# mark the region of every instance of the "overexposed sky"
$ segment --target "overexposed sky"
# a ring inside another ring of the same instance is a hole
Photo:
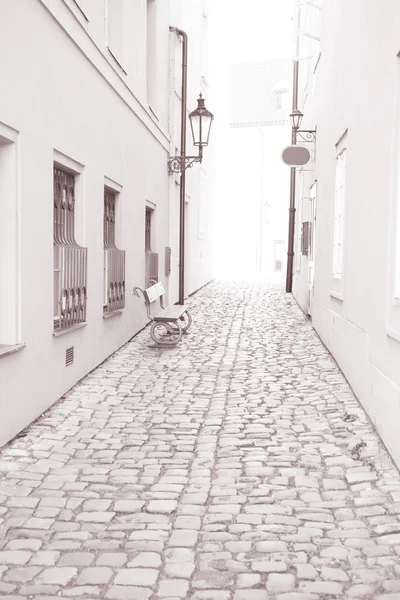
[[[225,32],[227,34],[225,39],[229,46],[230,63],[234,63],[279,58],[292,58],[292,19],[294,4],[294,0],[222,0],[225,6],[226,27]]]

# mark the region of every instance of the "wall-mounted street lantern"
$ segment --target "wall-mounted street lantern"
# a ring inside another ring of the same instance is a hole
[[[295,142],[297,142],[298,138],[305,142],[316,142],[316,130],[300,130],[300,126],[304,115],[296,107],[290,115],[293,133],[295,136]]]
[[[168,168],[169,174],[176,173],[181,173],[183,169],[191,168],[195,162],[202,163],[203,153],[203,147],[208,146],[212,122],[215,116],[206,108],[204,99],[201,93],[197,101],[198,105],[196,109],[189,114],[189,118],[190,122],[193,140],[193,144],[199,148],[199,152],[198,156],[191,156],[181,155],[170,157],[168,160]]]
[[[297,109],[295,109],[290,115],[290,117],[293,129],[297,130],[299,129],[304,115]]]

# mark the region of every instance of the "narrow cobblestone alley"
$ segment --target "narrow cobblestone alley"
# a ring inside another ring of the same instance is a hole
[[[264,283],[248,284],[215,282],[190,298],[194,325],[176,349],[154,349],[147,328],[82,381],[68,395],[0,453],[0,595],[11,600],[71,598],[119,600],[237,600],[400,599],[400,476],[339,370],[291,296]]]

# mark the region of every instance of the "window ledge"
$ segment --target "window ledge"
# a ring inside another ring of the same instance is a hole
[[[342,302],[343,302],[343,296],[341,294],[331,290],[330,292],[330,296]]]
[[[126,76],[127,75],[127,71],[124,68],[119,60],[118,60],[113,52],[109,46],[107,46],[107,48],[109,55],[111,55],[113,59],[118,66],[123,72]]]
[[[315,65],[313,71],[314,76],[316,72],[320,62],[321,56],[321,51],[320,51]]]
[[[152,105],[148,105],[149,110],[152,116],[159,122],[159,119],[155,111],[151,106]]]
[[[124,309],[120,309],[109,313],[104,313],[103,315],[103,319],[107,320],[117,315],[119,315],[123,313],[124,311]]]
[[[24,349],[27,345],[24,343],[21,343],[13,345],[0,344],[0,358],[20,351]]]
[[[79,0],[73,0],[74,6],[79,12],[79,18],[75,11],[70,7],[69,7],[81,23],[86,24],[89,22],[89,19],[82,8],[79,4]]]
[[[53,331],[53,336],[55,337],[59,337],[67,334],[87,326],[87,322],[83,322],[85,323],[80,323],[68,328],[68,329],[57,331]]]
[[[386,329],[386,335],[399,342],[400,342],[400,332],[395,330],[395,329],[388,327]]]

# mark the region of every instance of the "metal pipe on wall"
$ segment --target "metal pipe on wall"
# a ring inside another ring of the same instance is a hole
[[[290,193],[289,216],[288,246],[287,259],[286,290],[287,294],[292,292],[293,276],[294,248],[295,222],[295,195],[296,173],[296,169],[292,166],[290,174]],[[298,85],[299,65],[299,61],[295,60],[293,64],[293,88],[292,111],[296,110],[298,106]],[[292,127],[292,145],[296,145],[296,130]]]
[[[296,169],[292,166],[290,174],[290,192],[289,215],[288,248],[287,256],[286,293],[292,293],[293,277],[294,249],[295,223],[295,196],[296,174]],[[299,68],[300,32],[300,25],[301,19],[300,6],[295,0],[295,16],[294,20],[295,32],[295,45],[294,50],[293,73],[292,111],[295,111],[298,107]],[[292,125],[291,143],[295,146],[297,139],[296,131]]]
[[[182,166],[180,178],[180,215],[179,238],[179,298],[178,305],[184,305],[184,293],[185,275],[184,271],[185,265],[185,209],[186,187],[186,172],[184,160],[182,160]],[[181,147],[180,152],[182,159],[186,156],[186,125],[187,103],[187,67],[188,45],[188,35],[182,30],[174,27],[170,27],[170,31],[174,32],[182,38],[182,78],[181,135]]]

